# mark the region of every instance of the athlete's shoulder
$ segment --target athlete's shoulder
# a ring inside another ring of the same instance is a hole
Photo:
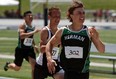
[[[46,26],[45,26],[40,30],[43,31],[50,29]]]
[[[41,35],[45,34],[43,35],[48,35],[48,29],[45,27],[43,27],[40,32]]]
[[[25,29],[25,23],[19,25],[19,29]]]

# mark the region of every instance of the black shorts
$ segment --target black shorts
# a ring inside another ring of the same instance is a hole
[[[53,77],[53,75],[61,70],[62,68],[58,66],[56,66],[56,70],[54,74],[50,74],[47,67],[45,67],[41,66],[36,63],[34,71],[34,79],[43,79],[48,77],[49,76]]]
[[[89,79],[89,72],[85,73],[80,73],[72,71],[65,71],[64,78],[65,79]]]
[[[54,74],[50,74],[47,67],[47,61],[45,53],[43,56],[43,65],[42,66],[36,63],[34,71],[34,79],[43,79],[49,77],[47,76],[52,76],[52,78]],[[62,68],[60,66],[58,61],[56,61],[57,65],[55,68],[56,68],[56,69],[55,73],[59,72]]]
[[[17,66],[21,66],[23,61],[23,59],[25,59],[29,62],[28,56],[29,58],[29,56],[35,59],[36,57],[34,51],[34,49],[32,48],[25,49],[27,48],[23,49],[25,48],[20,48],[16,47],[15,50],[15,58],[14,62]]]

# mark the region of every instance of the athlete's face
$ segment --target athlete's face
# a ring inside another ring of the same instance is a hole
[[[60,15],[61,17],[60,12],[59,10],[53,10],[50,17],[49,18],[52,24],[53,22],[54,25],[58,25],[58,24],[60,20]]]
[[[30,13],[28,13],[25,17],[26,22],[32,22],[33,18],[33,15]]]
[[[71,14],[71,19],[72,17],[73,22],[83,23],[85,19],[85,12],[83,8],[76,8],[73,12],[73,14]]]

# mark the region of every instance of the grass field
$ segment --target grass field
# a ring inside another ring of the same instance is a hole
[[[21,79],[31,79],[31,69],[29,64],[25,61],[23,63],[21,70],[17,72],[12,70],[8,70],[7,72],[3,70],[3,65],[4,65],[6,61],[8,61],[12,62],[14,60],[4,59],[0,59],[1,60],[0,65],[0,76],[4,76],[9,77]],[[115,79],[116,77],[116,75],[112,74],[112,68],[108,68],[100,67],[91,66],[90,69],[90,79]],[[105,64],[107,62],[108,63],[110,63],[105,60],[103,60]],[[49,79],[53,79],[50,77],[46,78]]]
[[[16,30],[0,30],[0,54],[8,54],[13,55],[14,53],[14,49],[17,45],[17,36],[18,34]],[[31,69],[29,64],[25,61],[24,62],[22,67],[20,71],[17,72],[12,70],[8,70],[6,73],[3,69],[3,67],[6,61],[8,61],[12,62],[14,60],[10,59],[1,59],[0,57],[0,76],[4,76],[17,78],[22,79],[31,79]],[[113,75],[112,72],[112,68],[102,67],[91,66],[90,69],[90,79],[115,79],[116,77],[116,75]],[[116,44],[116,35],[115,37],[116,31],[114,30],[98,30],[100,34],[100,38],[101,37],[103,42],[109,43],[113,43]],[[111,64],[113,63],[109,61],[104,59],[103,61],[103,58],[101,62],[101,59],[91,59],[91,62],[104,63]],[[91,52],[91,54],[98,55],[116,56],[116,54],[111,54],[107,53],[103,54],[100,54],[96,52]],[[36,34],[34,38],[35,38],[36,43],[39,44],[39,34],[40,33]],[[48,78],[46,79],[53,79],[50,77]],[[5,39],[8,38],[7,40]]]

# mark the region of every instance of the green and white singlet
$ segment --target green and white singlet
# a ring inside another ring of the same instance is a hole
[[[27,38],[24,39],[20,39],[20,36],[19,36],[19,39],[18,39],[18,46],[19,48],[29,48],[32,47],[32,43],[33,43],[33,35]],[[31,32],[35,30],[35,26],[30,27],[27,25],[25,24],[25,33],[28,33]],[[20,35],[20,34],[19,34]]]
[[[89,59],[89,55],[91,44],[91,42],[88,31],[88,27],[87,26],[83,26],[83,28],[79,31],[74,31],[70,30],[68,26],[66,27],[64,27],[63,30],[61,38],[61,44],[62,46],[61,53],[60,57],[61,65],[65,71],[75,71],[81,73],[85,73],[89,71],[89,65],[90,61]]]

